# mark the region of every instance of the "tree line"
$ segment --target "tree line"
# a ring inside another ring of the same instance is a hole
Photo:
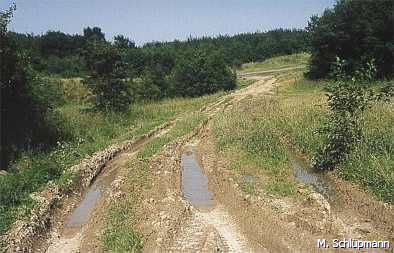
[[[308,74],[309,78],[327,78],[334,71],[337,57],[345,61],[342,68],[349,76],[368,62],[374,61],[378,78],[392,78],[394,69],[393,11],[393,1],[389,0],[374,1],[340,0],[332,9],[328,9],[320,16],[312,16],[306,29],[277,29],[267,32],[245,33],[232,36],[224,35],[213,37],[190,38],[185,41],[153,42],[137,47],[132,40],[122,35],[115,36],[110,42],[99,27],[86,27],[81,34],[70,35],[59,31],[49,31],[43,35],[23,34],[8,31],[7,27],[11,18],[13,9],[0,13],[1,29],[0,55],[1,59],[1,168],[7,167],[8,162],[13,160],[21,150],[51,146],[59,138],[66,135],[61,128],[61,118],[50,112],[61,102],[60,95],[44,76],[83,77],[85,83],[95,96],[93,108],[104,112],[113,111],[118,112],[125,111],[135,102],[141,100],[153,100],[178,96],[199,96],[222,90],[232,90],[235,86],[235,68],[246,62],[261,61],[274,56],[310,51],[312,55]]]
[[[296,53],[309,50],[306,30],[277,29],[267,32],[245,33],[232,36],[222,35],[215,37],[190,38],[185,41],[159,42],[153,42],[147,43],[140,47],[136,47],[135,43],[130,39],[122,35],[115,36],[111,44],[128,52],[125,59],[134,73],[139,76],[149,66],[160,64],[164,71],[173,67],[177,58],[187,55],[189,51],[200,50],[207,52],[219,52],[227,65],[235,67],[247,62],[264,60],[273,56]],[[76,34],[72,35],[57,31],[49,31],[42,35],[24,34],[9,32],[10,37],[14,40],[18,49],[29,56],[34,67],[38,71],[50,74],[57,74],[65,77],[74,76],[80,76],[88,73],[88,67],[84,58],[84,53],[88,48],[92,40],[104,42],[108,40],[100,27],[88,27],[83,30],[83,35]]]
[[[361,1],[355,0],[339,0],[333,8],[327,10],[320,16],[312,16],[306,28],[310,35],[311,51],[312,55],[310,65],[310,70],[308,74],[309,78],[324,78],[335,72],[337,57],[345,61],[343,69],[347,74],[351,74],[367,65],[372,59],[377,67],[377,78],[392,78],[394,71],[394,1],[390,0],[365,0]]]
[[[104,112],[125,112],[134,103],[141,100],[154,100],[170,97],[180,96],[189,97],[200,96],[222,90],[230,90],[235,88],[236,84],[234,67],[246,62],[263,60],[275,55],[289,54],[307,50],[306,31],[279,29],[267,32],[241,34],[233,36],[190,38],[186,41],[154,42],[137,47],[132,40],[122,35],[116,35],[112,41],[108,41],[100,27],[88,27],[83,30],[83,34],[70,35],[59,31],[49,31],[42,35],[24,34],[7,31],[15,6],[8,10],[1,12],[1,101],[1,168],[7,168],[10,161],[15,160],[22,151],[51,148],[57,141],[70,137],[61,128],[62,117],[54,110],[62,101],[61,95],[48,80],[47,76],[70,77],[82,77],[84,83],[94,95],[92,109]]]

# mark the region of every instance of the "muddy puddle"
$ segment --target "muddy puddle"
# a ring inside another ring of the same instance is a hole
[[[314,190],[322,195],[328,200],[333,200],[335,196],[335,188],[326,177],[322,174],[314,171],[301,160],[293,157],[291,161],[292,168],[294,173],[295,179],[299,182],[312,187]]]
[[[150,137],[144,137],[136,141],[135,146],[125,153],[119,155],[108,163],[103,170],[96,178],[93,183],[85,194],[82,200],[77,207],[72,213],[67,222],[65,226],[67,228],[73,228],[82,227],[89,222],[91,216],[98,202],[104,198],[111,189],[111,183],[115,180],[118,167],[122,166],[122,161],[127,160],[134,155],[141,146],[152,138],[156,138],[166,134],[172,127],[168,127],[159,131]]]
[[[187,200],[194,206],[200,209],[208,209],[212,208],[214,204],[212,192],[209,191],[208,186],[208,178],[204,174],[197,160],[197,155],[195,146],[188,146],[186,151],[183,154],[181,158],[182,174],[182,191],[185,198]]]
[[[244,175],[242,178],[243,183],[249,184],[253,184],[254,183],[254,179],[253,176],[249,175]]]
[[[92,187],[86,194],[84,198],[77,208],[74,211],[68,221],[66,225],[68,227],[77,227],[81,226],[85,224],[89,221],[90,216],[95,206],[98,201],[102,196],[102,192],[106,190],[101,188],[96,184],[92,186]]]
[[[105,195],[111,189],[111,184],[114,180],[116,176],[116,168],[110,168],[107,166],[102,173],[96,180],[94,183],[85,194],[82,200],[72,213],[68,220],[66,224],[66,228],[72,228],[81,227],[86,224],[87,224],[97,204]]]

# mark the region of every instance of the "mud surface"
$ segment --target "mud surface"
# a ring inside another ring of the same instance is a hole
[[[71,228],[80,227],[86,224],[89,220],[94,209],[96,205],[103,196],[109,192],[112,183],[115,179],[116,172],[117,171],[113,170],[108,173],[103,173],[103,175],[98,178],[89,189],[80,203],[76,209],[72,213],[66,224],[66,228]]]

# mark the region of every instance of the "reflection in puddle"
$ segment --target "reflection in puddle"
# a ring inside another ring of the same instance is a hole
[[[255,181],[254,180],[253,176],[249,175],[244,175],[242,178],[244,183],[251,184]]]
[[[329,184],[327,180],[324,180],[323,175],[320,175],[307,169],[307,166],[303,166],[302,162],[295,159],[292,159],[291,161],[294,173],[294,175],[297,181],[307,185],[309,185],[317,192],[321,194],[327,199],[331,199],[335,196],[335,191],[333,187]]]
[[[97,204],[105,195],[109,191],[111,184],[116,178],[116,174],[117,166],[114,166],[115,162],[113,162],[112,168],[109,169],[110,166],[106,167],[103,172],[96,180],[93,185],[91,185],[76,209],[72,213],[67,222],[66,227],[71,228],[81,227],[89,222],[89,220]]]
[[[198,208],[209,208],[213,207],[213,194],[209,191],[208,186],[208,178],[204,174],[195,157],[195,152],[192,147],[182,155],[182,171],[183,169],[182,178],[182,190],[185,198],[193,205]]]
[[[96,204],[101,197],[103,190],[95,183],[89,190],[84,197],[84,198],[77,208],[74,211],[69,219],[68,224],[67,222],[67,227],[74,227],[81,226],[87,223]]]

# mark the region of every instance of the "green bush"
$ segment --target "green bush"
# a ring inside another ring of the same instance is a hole
[[[43,72],[52,75],[57,75],[68,78],[71,77],[77,77],[86,75],[86,68],[85,63],[82,57],[78,55],[72,55],[74,56],[69,56],[62,58],[55,56],[50,56],[47,58],[42,58]]]
[[[161,99],[167,97],[171,95],[170,86],[169,80],[163,71],[159,68],[149,69],[149,68],[145,70],[139,83],[134,90],[135,90],[135,94],[139,100],[154,100]]]
[[[190,97],[201,96],[205,94],[210,94],[222,90],[230,90],[235,88],[236,84],[236,79],[235,74],[226,64],[222,55],[218,53],[214,54],[209,54],[205,51],[196,50],[180,58],[174,68],[172,75],[172,90],[175,95]]]
[[[331,84],[327,86],[328,106],[330,110],[327,121],[324,127],[319,130],[323,134],[325,142],[318,150],[313,159],[313,164],[315,168],[324,170],[333,169],[343,162],[348,159],[354,149],[361,141],[363,137],[364,113],[371,105],[374,101],[379,100],[385,97],[380,91],[373,90],[371,84],[376,73],[376,69],[372,62],[368,63],[365,67],[357,71],[351,76],[347,75],[344,69],[346,65],[346,61],[341,61],[337,57],[337,66],[334,72],[336,80]]]
[[[61,95],[55,86],[41,78],[31,67],[29,61],[24,55],[18,54],[16,43],[7,31],[7,26],[10,20],[12,13],[12,8],[8,11],[0,13],[0,34],[0,51],[2,62],[0,66],[1,126],[0,167],[6,169],[10,161],[14,160],[21,151],[33,148],[46,148],[55,143],[61,135],[61,130],[49,120],[53,118],[52,111],[55,104],[61,100]]]
[[[127,72],[125,63],[122,59],[121,51],[117,48],[106,42],[97,41],[93,41],[86,52],[85,56],[90,73],[90,77],[85,80],[85,83],[95,96],[95,108],[104,111],[126,111],[129,107],[132,101],[132,97],[129,78],[126,74]]]

